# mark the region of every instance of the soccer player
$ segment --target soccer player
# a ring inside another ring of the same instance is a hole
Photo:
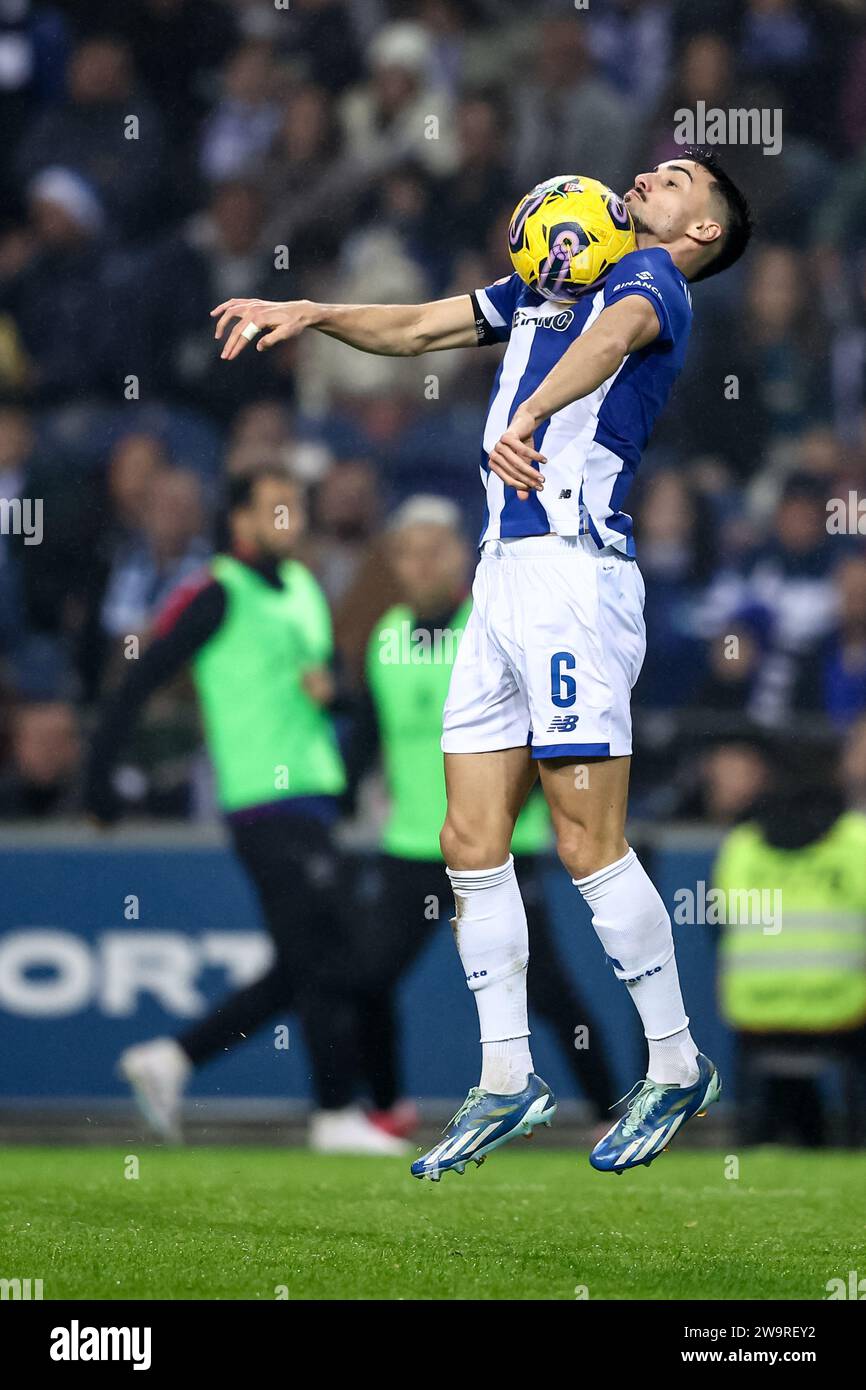
[[[445,497],[417,495],[407,500],[390,518],[387,531],[389,556],[401,599],[381,616],[368,641],[365,688],[357,709],[348,768],[353,787],[381,751],[389,800],[377,877],[377,904],[372,924],[357,955],[365,983],[360,1027],[365,1071],[381,1121],[400,1135],[413,1128],[414,1106],[400,1098],[399,1042],[394,995],[399,981],[430,940],[438,925],[438,913],[430,913],[431,897],[439,903],[451,898],[438,844],[447,800],[440,746],[443,710],[453,663],[473,605],[466,592],[468,548],[461,531],[459,508]],[[586,1093],[596,1118],[604,1121],[610,1102],[610,1080],[593,1012],[575,990],[562,963],[545,903],[542,857],[550,845],[550,822],[540,787],[530,794],[516,823],[512,844],[532,941],[532,963],[528,975],[529,1005],[549,1024],[578,1090]],[[585,1028],[589,1047],[576,1046],[577,1027]]]
[[[616,975],[628,989],[648,1039],[648,1068],[622,1116],[593,1148],[589,1161],[599,1170],[617,1172],[654,1159],[683,1125],[719,1097],[720,1076],[692,1039],[678,980],[670,917],[624,834],[631,747],[630,694],[645,655],[644,588],[624,501],[647,439],[684,361],[692,312],[690,285],[728,268],[742,255],[751,234],[751,218],[745,199],[713,157],[686,153],[638,176],[624,198],[635,222],[637,248],[614,267],[600,290],[564,307],[540,298],[514,274],[475,293],[418,306],[353,306],[230,300],[215,309],[217,339],[235,319],[221,355],[231,361],[255,339],[260,351],[312,327],[369,352],[406,354],[491,343],[508,343],[495,381],[483,438],[481,470],[487,501],[470,621],[454,666],[442,729],[449,805],[440,841],[456,900],[455,940],[481,1023],[482,1073],[438,1145],[412,1165],[414,1175],[436,1179],[550,1119],[556,1102],[533,1070],[526,1008],[527,922],[509,848],[517,815],[538,775],[551,812],[559,857],[592,912],[593,926]]]
[[[111,780],[113,766],[143,704],[158,687],[189,665],[199,700],[219,798],[238,858],[253,883],[275,948],[273,964],[261,978],[236,991],[176,1039],[158,1038],[127,1048],[118,1064],[149,1124],[164,1138],[178,1138],[182,1092],[192,1070],[239,1044],[280,1012],[297,1009],[311,1058],[318,1109],[311,1119],[310,1142],[317,1151],[397,1154],[405,1147],[371,1122],[355,1102],[358,1061],[357,1009],[346,970],[346,946],[341,925],[339,866],[331,832],[345,785],[344,769],[325,704],[330,696],[331,623],[326,601],[312,574],[291,555],[306,521],[301,488],[274,467],[230,479],[229,513],[232,551],[215,557],[201,576],[179,588],[156,623],[155,636],[109,701],[93,741],[86,782],[85,804],[96,819],[108,824],[119,811]]]

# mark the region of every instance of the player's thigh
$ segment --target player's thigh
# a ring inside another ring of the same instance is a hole
[[[445,753],[445,774],[448,806],[441,838],[442,853],[451,869],[479,869],[495,867],[507,861],[515,821],[538,775],[527,745],[478,753]]]
[[[626,853],[625,826],[631,756],[577,759],[569,757],[539,760],[541,781],[551,814],[559,857],[574,879],[584,877],[614,862]]]

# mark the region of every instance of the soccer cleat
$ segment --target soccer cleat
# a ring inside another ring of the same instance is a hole
[[[118,1059],[118,1072],[130,1085],[138,1107],[150,1128],[162,1139],[175,1143],[181,1140],[180,1122],[182,1094],[193,1064],[175,1039],[159,1038],[127,1048]]]
[[[338,1110],[324,1110],[316,1112],[310,1117],[309,1146],[313,1151],[322,1154],[341,1154],[383,1156],[401,1156],[410,1152],[410,1146],[400,1139],[385,1132],[371,1121],[359,1106],[351,1106]]]
[[[718,1100],[721,1090],[721,1082],[716,1066],[700,1052],[697,1058],[699,1077],[693,1085],[682,1087],[656,1083],[646,1078],[628,1105],[627,1111],[593,1148],[589,1156],[590,1164],[598,1170],[620,1173],[626,1169],[641,1165],[647,1166],[664,1150],[683,1124],[695,1116],[704,1114],[708,1106]]]
[[[442,1172],[453,1170],[462,1175],[468,1160],[480,1165],[488,1154],[508,1141],[521,1135],[531,1137],[534,1128],[540,1124],[549,1126],[556,1111],[555,1096],[545,1082],[534,1073],[528,1076],[526,1087],[515,1095],[500,1095],[474,1087],[470,1090],[466,1100],[443,1132],[444,1138],[411,1165],[412,1176],[438,1181]]]

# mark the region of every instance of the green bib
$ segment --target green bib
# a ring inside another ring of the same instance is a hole
[[[384,614],[371,636],[367,653],[366,669],[368,685],[377,712],[390,805],[381,846],[395,857],[422,860],[440,860],[439,835],[446,809],[443,757],[440,746],[443,711],[456,651],[472,607],[468,598],[452,617],[450,627],[429,640],[429,634],[415,630],[415,616],[407,605],[397,605]],[[517,822],[511,847],[516,855],[541,852],[549,843],[549,822],[544,798],[537,789],[532,793]]]
[[[297,561],[285,560],[278,569],[284,585],[278,591],[247,566],[228,555],[215,556],[209,568],[226,593],[226,614],[218,631],[199,651],[192,666],[221,807],[229,812],[286,798],[311,795],[337,795],[345,788],[345,774],[329,716],[306,694],[301,681],[306,669],[328,663],[332,650],[331,620],[325,597],[311,573]]]
[[[757,1032],[821,1032],[854,1028],[866,1021],[866,817],[853,812],[842,815],[821,839],[798,850],[783,850],[767,845],[757,827],[748,823],[732,831],[721,848],[713,884],[724,890],[727,924],[723,929],[719,958],[720,1003],[724,1016],[735,1028]]]

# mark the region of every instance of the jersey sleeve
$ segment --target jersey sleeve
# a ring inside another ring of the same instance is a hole
[[[668,347],[674,344],[687,326],[691,315],[691,308],[687,287],[677,274],[669,257],[653,255],[651,251],[635,251],[623,257],[611,271],[604,287],[605,308],[632,295],[638,295],[648,300],[653,306],[659,319],[660,331],[654,345]]]
[[[475,318],[479,346],[505,342],[510,338],[512,318],[523,283],[519,276],[515,273],[486,287],[475,290],[471,296]]]

